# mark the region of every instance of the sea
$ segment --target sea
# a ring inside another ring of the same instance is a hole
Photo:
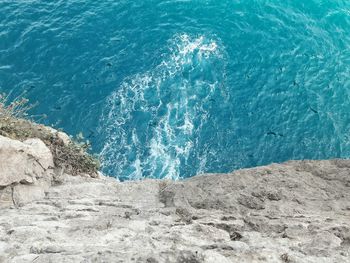
[[[65,131],[73,136],[81,134],[92,144],[91,152],[99,156],[104,174],[123,180],[136,180],[146,178],[182,179],[205,173],[226,173],[234,170],[290,160],[344,158],[350,158],[350,1],[332,0],[97,0],[0,0],[0,92],[9,94],[10,98],[24,96],[37,106],[30,111],[30,115],[39,122]]]

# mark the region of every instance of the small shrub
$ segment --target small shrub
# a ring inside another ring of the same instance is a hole
[[[97,157],[86,152],[88,148],[87,148],[86,144],[81,144],[77,142],[73,141],[69,145],[65,145],[57,137],[50,146],[50,148],[53,154],[55,166],[65,169],[65,172],[75,175],[81,173],[86,173],[91,175],[96,174],[100,166],[99,162]]]

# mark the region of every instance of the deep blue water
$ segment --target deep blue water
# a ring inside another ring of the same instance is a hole
[[[166,1],[156,0],[133,1],[127,0],[51,0],[1,0],[0,5],[0,91],[18,95],[26,90],[28,99],[39,104],[31,114],[47,114],[48,118],[41,122],[63,129],[72,135],[81,132],[92,142],[94,152],[100,154],[104,172],[122,179],[146,177],[186,177],[205,172],[222,172],[292,159],[324,159],[337,157],[350,158],[350,1],[280,0],[263,1],[259,0],[170,0]]]

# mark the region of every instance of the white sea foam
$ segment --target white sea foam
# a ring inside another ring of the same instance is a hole
[[[194,138],[207,118],[207,113],[203,105],[219,92],[216,79],[212,78],[212,74],[223,74],[217,72],[212,73],[211,64],[220,59],[222,55],[217,42],[206,38],[205,36],[194,37],[184,34],[174,37],[169,46],[169,55],[155,68],[147,72],[139,74],[125,80],[121,86],[109,97],[106,106],[106,111],[101,122],[103,131],[107,140],[102,152],[102,164],[105,169],[115,171],[117,177],[127,177],[131,179],[138,179],[145,176],[152,177],[177,179],[180,175],[181,165],[187,162],[194,147]],[[195,76],[200,75],[200,82]]]

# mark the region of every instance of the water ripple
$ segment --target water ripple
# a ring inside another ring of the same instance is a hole
[[[43,123],[61,128],[74,135],[82,131],[94,146],[93,151],[102,155],[105,172],[122,179],[146,177],[164,177],[173,178],[186,177],[203,172],[226,172],[236,169],[292,159],[350,158],[350,4],[346,1],[301,1],[263,1],[201,0],[169,1],[151,0],[147,1],[111,0],[99,1],[81,0],[33,1],[0,1],[0,92],[10,92],[14,96],[26,91],[30,100],[40,102],[33,114],[48,114],[48,119]]]

